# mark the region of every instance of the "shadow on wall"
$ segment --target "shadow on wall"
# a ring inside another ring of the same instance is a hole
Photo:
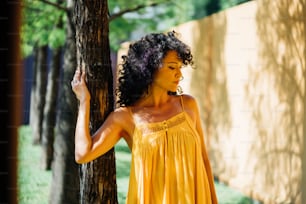
[[[302,185],[303,145],[303,140],[306,141],[305,128],[305,103],[306,99],[305,88],[306,56],[305,39],[306,9],[305,0],[281,0],[275,1],[263,0],[258,2],[256,18],[259,43],[259,62],[257,67],[249,67],[250,72],[247,86],[245,88],[247,98],[249,104],[252,109],[252,114],[254,125],[253,129],[257,132],[256,142],[252,144],[250,157],[256,159],[252,185],[261,190],[253,194],[266,192],[266,195],[261,195],[266,203],[276,202],[277,203],[301,203]],[[305,160],[304,162],[304,174],[305,172]]]
[[[191,81],[192,93],[199,101],[200,108],[202,119],[203,120],[207,149],[215,175],[219,175],[226,171],[228,172],[228,166],[225,164],[226,160],[221,150],[220,145],[223,143],[220,136],[229,131],[231,127],[231,113],[228,99],[227,82],[227,76],[225,66],[226,61],[224,57],[224,47],[225,35],[227,26],[226,17],[224,12],[221,12],[196,22],[197,32],[194,32],[192,37],[196,43],[194,43],[195,66]],[[218,15],[218,18],[213,16]]]

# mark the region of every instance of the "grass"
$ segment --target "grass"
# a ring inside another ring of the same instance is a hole
[[[39,146],[32,146],[32,137],[30,128],[27,126],[23,126],[19,129],[18,148],[18,168],[17,172],[18,196],[18,204],[47,204],[48,202],[49,195],[51,183],[52,171],[47,171],[41,170],[39,166],[40,161],[41,149]]]
[[[39,146],[33,146],[32,144],[31,129],[27,126],[22,126],[19,131],[18,152],[18,184],[19,188],[18,193],[18,204],[47,204],[49,196],[50,188],[51,184],[52,172],[50,171],[41,170],[39,166],[40,160],[41,150]],[[117,179],[119,204],[124,204],[128,187],[130,162],[130,152],[126,144],[123,140],[120,140],[115,147],[116,155]],[[256,203],[246,196],[239,192],[234,190],[223,184],[215,182],[218,199],[220,204],[251,204]]]

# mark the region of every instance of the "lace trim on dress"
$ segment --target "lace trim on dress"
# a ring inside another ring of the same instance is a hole
[[[162,131],[167,131],[168,129],[178,125],[182,123],[186,120],[184,112],[181,112],[167,120],[161,121],[162,122],[147,123],[138,126],[139,130],[144,134],[148,134],[157,132]]]

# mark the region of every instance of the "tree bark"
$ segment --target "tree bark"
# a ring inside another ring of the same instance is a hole
[[[31,127],[32,128],[33,128],[37,114],[36,111],[34,103],[35,104],[36,104],[35,99],[37,88],[36,84],[37,66],[37,62],[38,50],[36,46],[34,46],[33,53],[34,62],[33,67],[33,79],[31,85],[30,102],[30,113],[29,111],[30,117],[29,123]]]
[[[75,32],[72,21],[72,12],[68,12],[66,30],[66,40],[62,78],[60,82],[60,92],[58,104],[57,118],[55,127],[54,154],[54,159],[52,167],[52,178],[51,193],[49,199],[49,203],[54,204],[75,204],[79,203],[79,181],[78,166],[75,162],[74,157],[74,136],[77,113],[77,101],[75,96],[72,91],[70,83],[72,79],[76,65]],[[73,1],[67,0],[67,6],[71,11],[73,7]]]
[[[61,64],[61,55],[62,47],[53,50],[52,64],[51,65],[48,77],[48,83],[46,97],[46,103],[44,108],[44,112],[42,132],[42,146],[41,165],[42,169],[47,170],[51,170],[51,165],[53,158],[53,149],[54,135],[54,131],[56,116],[56,110],[58,91],[59,76]]]
[[[32,117],[36,117],[34,118],[30,118],[33,120],[33,124],[31,121],[32,132],[33,136],[33,144],[40,144],[41,142],[42,125],[43,117],[43,113],[45,102],[46,85],[47,79],[46,72],[47,74],[47,57],[48,47],[46,46],[40,46],[42,47],[38,47],[37,56],[35,59],[38,60],[34,63],[36,64],[35,70],[36,68],[36,77],[35,81],[36,85],[34,95],[33,114]]]
[[[76,2],[75,8],[76,26],[77,60],[78,66],[82,71],[86,70],[87,84],[91,94],[90,125],[91,133],[95,132],[100,126],[108,115],[113,109],[114,104],[113,91],[113,81],[110,56],[109,33],[108,5],[106,0],[85,0]],[[118,203],[117,196],[116,174],[115,163],[115,158],[114,147],[110,151],[93,161],[81,166],[80,171],[80,181],[81,203],[89,203],[93,204],[100,203]]]

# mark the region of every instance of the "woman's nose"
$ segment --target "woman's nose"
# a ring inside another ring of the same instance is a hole
[[[180,69],[178,69],[176,74],[176,78],[180,79],[181,77],[182,79],[182,73]]]

